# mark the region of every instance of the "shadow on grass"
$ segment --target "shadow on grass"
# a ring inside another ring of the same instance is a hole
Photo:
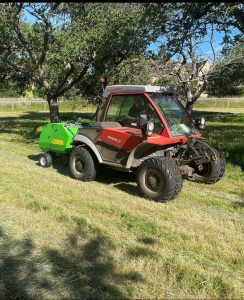
[[[234,165],[239,166],[244,170],[244,138],[243,134],[244,130],[244,124],[239,126],[235,125],[228,125],[222,124],[224,126],[211,124],[205,130],[205,136],[210,139],[211,146],[215,148],[220,151],[223,151],[228,153],[227,161]]]
[[[5,234],[1,228],[0,231],[0,262],[1,260],[0,269],[0,299],[11,299],[15,298],[22,299],[28,299],[27,287],[29,283],[29,278],[35,279],[35,275],[37,271],[34,261],[27,259],[32,256],[32,254],[34,247],[30,239],[17,240],[13,240]],[[21,271],[24,266],[25,268],[25,275],[20,277]],[[44,283],[41,280],[40,284]]]
[[[235,116],[235,114],[227,112],[219,112],[205,111],[195,110],[197,111],[192,111],[192,117],[195,118],[199,117],[204,116],[207,121],[223,121],[226,117],[231,118],[233,116]]]
[[[0,133],[14,134],[18,136],[17,140],[22,142],[29,143],[33,143],[38,141],[42,126],[46,125],[49,121],[49,113],[41,112],[26,112],[17,117],[0,117]],[[83,120],[92,120],[94,114],[92,113],[63,112],[62,112],[60,114],[60,121],[71,121],[69,120],[77,121],[79,117]]]
[[[196,111],[194,113],[194,117],[205,116],[208,123],[203,131],[203,136],[210,139],[211,146],[217,149],[217,150],[227,152],[228,154],[227,162],[234,164],[232,165],[240,166],[243,171],[244,169],[244,115],[242,114],[223,113],[217,112],[206,112]],[[220,122],[217,125],[216,122]]]
[[[36,248],[31,239],[13,239],[0,228],[0,255],[1,259],[0,270],[0,299],[44,299],[48,298],[67,299],[109,299],[113,298],[125,300],[126,296],[118,286],[134,282],[140,282],[144,280],[142,276],[137,272],[132,271],[127,273],[122,273],[116,266],[112,254],[115,246],[109,237],[104,235],[98,228],[91,228],[83,218],[73,220],[77,223],[77,228],[73,233],[69,235],[62,250],[49,247],[41,250]]]
[[[52,167],[57,170],[56,171],[62,175],[69,176],[68,163],[67,159],[68,159],[65,155],[61,155],[61,154],[58,156],[54,156],[52,153]],[[28,155],[27,157],[31,160],[37,163],[35,164],[41,167],[39,164],[39,154],[37,155]]]
[[[141,196],[141,194],[140,194],[138,189],[137,186],[132,185],[127,183],[118,183],[113,186],[120,190],[131,195],[137,196]]]
[[[31,160],[32,160],[36,162],[37,165],[38,163],[39,155],[28,155],[30,156],[26,156]]]
[[[244,207],[244,200],[242,201],[235,201],[233,204],[234,207]]]
[[[105,167],[99,174],[96,179],[96,181],[101,183],[108,184],[113,184],[113,186],[119,190],[129,194],[129,195],[140,196],[141,196],[137,187],[137,186],[133,185],[133,184],[136,180],[136,178],[135,173],[130,172],[122,172],[111,169],[107,167]]]
[[[135,246],[137,247],[130,248],[127,252],[129,258],[133,258],[144,257],[155,259],[158,258],[159,255],[158,252],[155,251],[147,247]]]
[[[132,185],[131,183],[136,181],[135,180],[135,174],[133,173],[121,172],[114,170],[110,169],[103,165],[96,179],[95,180],[100,183],[107,184],[111,184],[118,189],[131,195],[138,196],[140,196],[137,186]],[[53,157],[53,162],[52,167],[60,174],[65,176],[69,176],[68,161],[65,161],[69,158],[64,158],[64,155],[59,155],[61,156]],[[31,160],[35,161],[37,166],[39,166],[39,155],[30,155],[27,157]]]
[[[151,237],[141,237],[137,240],[140,242],[147,245],[152,245],[157,243],[157,240]]]

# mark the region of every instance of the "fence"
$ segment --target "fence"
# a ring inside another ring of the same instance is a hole
[[[235,97],[217,98],[211,97],[213,98],[199,98],[196,103],[194,107],[207,108],[213,107],[220,108],[227,108],[225,107],[232,108],[244,108],[244,97]],[[41,106],[44,108],[42,109],[47,109],[48,105],[47,101],[41,98],[30,99],[16,98],[0,98],[0,106],[6,106],[11,108],[12,109],[18,108],[22,106],[25,107],[38,105],[36,106]],[[69,101],[61,100],[57,101],[62,107],[65,102],[69,107]]]
[[[30,105],[34,103],[46,103],[46,100],[39,98],[37,98],[29,100],[21,98],[0,98],[0,104],[1,106],[8,105]]]
[[[225,107],[232,108],[243,108],[244,106],[244,97],[235,97],[217,98],[211,97],[213,98],[199,98],[197,101],[195,106],[198,107],[206,107],[206,108],[211,107],[222,108],[220,107],[227,108]]]

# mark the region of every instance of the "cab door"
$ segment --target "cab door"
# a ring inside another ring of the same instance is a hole
[[[97,145],[101,153],[104,160],[122,163],[125,163],[129,154],[136,146],[142,142],[142,133],[138,126],[137,122],[128,121],[127,118],[129,112],[134,103],[134,95],[130,94],[126,95],[113,95],[110,100],[108,109],[104,118],[104,122],[117,122],[119,126],[112,128],[106,127],[101,133],[97,141]]]

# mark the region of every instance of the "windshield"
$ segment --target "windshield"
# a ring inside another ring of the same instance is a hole
[[[178,101],[173,95],[151,94],[150,95],[151,99],[152,99],[159,109],[164,117],[165,117],[167,123],[170,129],[172,137],[173,136],[175,136],[196,134],[197,132],[196,128],[194,127],[190,118],[186,111],[183,108]]]

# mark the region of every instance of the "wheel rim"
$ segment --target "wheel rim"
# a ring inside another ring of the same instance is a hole
[[[200,170],[199,170],[197,165],[197,169],[196,173],[200,176],[205,176],[209,175],[209,174],[211,170],[211,164],[209,163],[203,163],[202,165],[202,169]]]
[[[163,182],[161,174],[159,170],[153,168],[149,168],[145,170],[144,177],[144,182],[146,189],[147,189],[151,192],[158,193],[162,190],[163,184]]]
[[[41,166],[45,166],[46,165],[46,161],[45,157],[41,157],[40,160],[40,164]]]
[[[77,173],[82,174],[84,173],[85,169],[85,165],[84,161],[81,157],[77,156],[76,156],[74,160],[74,169],[75,169]]]

